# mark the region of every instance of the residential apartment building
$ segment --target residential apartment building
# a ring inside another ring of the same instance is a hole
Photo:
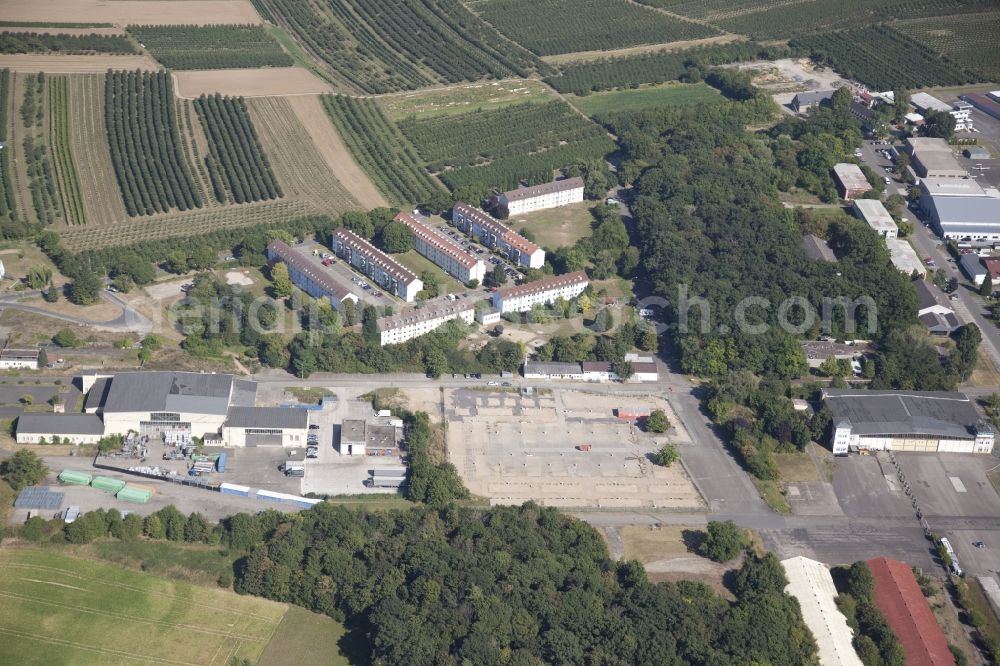
[[[834,178],[836,182],[840,196],[844,199],[849,201],[862,194],[871,190],[871,185],[858,165],[851,163],[839,163],[834,166],[833,171]]]
[[[529,241],[486,213],[464,203],[457,203],[452,210],[452,221],[462,231],[470,236],[478,238],[480,243],[492,249],[498,250],[519,266],[530,268],[541,268],[544,263],[545,252],[535,244]]]
[[[523,187],[500,194],[497,199],[499,207],[507,215],[517,215],[539,210],[557,207],[584,201],[584,180],[580,177],[574,177],[533,186]]]
[[[551,303],[560,298],[568,300],[578,296],[589,286],[589,280],[585,272],[579,271],[565,275],[547,277],[540,280],[516,286],[502,288],[493,293],[492,299],[494,308],[502,313],[530,311],[535,305]]]
[[[267,257],[270,263],[282,262],[287,266],[289,275],[292,283],[314,298],[327,300],[333,307],[338,308],[342,302],[348,300],[357,303],[358,296],[335,280],[323,267],[317,265],[306,256],[281,241],[275,240],[270,243],[267,248]]]
[[[481,284],[485,275],[485,263],[476,255],[465,250],[451,239],[435,230],[421,216],[400,212],[394,219],[412,229],[414,236],[414,248],[418,252],[464,284],[474,280]]]
[[[417,293],[423,289],[423,283],[414,273],[395,260],[376,248],[366,240],[344,228],[338,228],[332,233],[331,248],[336,254],[372,280],[386,291],[408,302],[415,301]]]
[[[475,319],[475,309],[472,300],[460,300],[458,301],[446,301],[440,304],[432,305],[420,309],[410,310],[378,320],[381,345],[398,344],[433,331],[450,320],[459,319],[470,325]]]

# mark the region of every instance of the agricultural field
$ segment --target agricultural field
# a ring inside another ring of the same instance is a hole
[[[539,56],[553,55],[580,51],[607,50],[642,44],[656,44],[705,38],[720,34],[716,28],[667,15],[625,0],[474,0],[468,5],[502,33]]]
[[[168,69],[179,70],[232,69],[238,68],[287,67],[293,65],[293,60],[269,32],[259,25],[223,26],[192,26],[188,25],[158,26],[145,25],[141,26],[129,26],[128,31],[147,48],[155,59]]]
[[[377,98],[381,107],[391,121],[400,121],[411,117],[420,119],[429,117],[491,110],[528,102],[545,102],[554,99],[552,93],[540,82],[530,79],[473,83],[384,96]]]
[[[911,38],[885,25],[866,28],[796,37],[789,44],[808,50],[816,62],[828,64],[846,78],[855,79],[876,90],[890,90],[896,88],[915,88],[958,85],[977,81],[977,75]]]
[[[869,0],[815,0],[811,2],[791,3],[762,0],[724,18],[714,19],[713,23],[721,28],[734,33],[744,34],[760,40],[781,39],[812,33],[821,34],[830,30],[870,26],[881,21],[895,21],[902,17],[914,18],[929,16],[942,16],[988,10],[995,7],[995,0],[884,0],[873,2]]]
[[[11,71],[31,74],[41,72],[56,74],[71,74],[104,73],[111,69],[123,69],[132,70],[139,69],[151,71],[159,69],[159,65],[148,55],[68,55],[46,54],[0,54],[0,67],[7,68]]]
[[[289,31],[334,76],[351,89],[369,93],[380,93],[425,87],[437,83],[452,83],[492,78],[522,77],[545,67],[528,52],[506,41],[493,28],[479,20],[458,0],[414,0],[410,3],[394,0],[254,0],[262,13]]]
[[[300,67],[284,68],[241,69],[233,70],[194,70],[175,72],[172,75],[176,83],[177,95],[182,98],[193,99],[203,95],[217,94],[248,97],[297,95],[326,93],[331,91],[331,87],[308,70]]]
[[[54,551],[6,548],[0,551],[0,596],[5,600],[0,616],[0,662],[10,664],[108,664],[112,663],[227,664],[236,659],[256,662],[270,642],[288,609],[285,604],[157,577],[111,565],[70,557]]]
[[[8,227],[9,223],[15,222],[17,218],[17,206],[10,162],[10,150],[0,150],[0,232]],[[8,117],[11,106],[11,100],[12,78],[9,70],[3,69],[0,73],[0,142],[6,143],[8,139],[7,133]]]
[[[789,4],[787,0],[636,0],[648,6],[666,10],[672,13],[691,18],[709,21],[750,13],[764,11],[770,8]]]
[[[281,198],[283,194],[272,172],[269,160],[263,150],[243,99],[215,95],[200,98],[194,102],[208,141],[209,153],[205,159],[215,198],[220,202],[231,200],[238,204]]]
[[[35,219],[41,226],[63,221],[65,217],[57,186],[47,123],[49,119],[46,90],[46,76],[41,73],[36,75],[17,75],[22,82],[19,112],[21,126],[24,132],[20,147],[22,149],[20,155],[15,154],[15,159],[22,158],[27,178],[28,190]]]
[[[0,36],[0,54],[21,53],[92,54],[96,53],[113,54],[134,54],[140,52],[136,45],[125,36],[101,35],[96,34],[84,35],[77,35],[25,32],[15,32],[1,31]]]
[[[105,120],[113,165],[127,212],[130,216],[149,215],[174,209],[186,210],[200,208],[202,204],[182,151],[170,78],[168,72],[119,72],[107,73],[105,95]]]
[[[610,114],[660,108],[671,106],[679,106],[721,102],[725,100],[716,89],[703,83],[695,84],[670,84],[634,89],[598,93],[578,98],[571,98],[571,103],[581,111],[592,117],[601,117]]]
[[[394,204],[407,205],[424,202],[436,191],[440,189],[424,169],[415,149],[395,125],[389,121],[375,101],[338,95],[323,97],[324,107],[354,158],[388,200]]]
[[[79,178],[71,151],[71,138],[72,130],[70,126],[73,119],[69,112],[68,78],[64,76],[48,77],[48,97],[49,145],[53,154],[56,178],[66,223],[71,224],[85,224],[87,220],[83,202]]]
[[[951,59],[963,66],[978,73],[985,80],[1000,81],[1000,49],[997,44],[997,26],[1000,21],[1000,10],[989,13],[963,14],[901,21],[893,24],[894,28]]]
[[[186,24],[205,25],[228,24],[259,24],[262,20],[249,0],[117,0],[110,2],[103,0],[4,0],[0,5],[0,22],[6,25],[36,23],[55,25],[63,27],[89,27],[137,24]],[[60,23],[52,24],[53,17],[58,17]]]
[[[317,143],[307,130],[293,106],[311,99],[316,108],[315,121],[321,121],[334,133],[316,98],[258,98],[247,101],[250,114],[259,133],[264,150],[271,158],[271,165],[287,197],[298,198],[311,206],[314,211],[334,216],[340,212],[357,207],[355,199],[342,182],[331,172],[329,159],[325,159],[319,150],[327,150],[327,145]],[[350,155],[343,155],[342,159],[350,160]]]
[[[117,183],[111,159],[104,119],[105,74],[87,74],[68,76],[69,116],[74,120],[70,133],[71,149],[80,183],[81,191],[86,194],[83,199],[85,218],[89,224],[108,224],[126,219],[127,215]]]
[[[677,51],[648,53],[574,64],[563,67],[559,75],[546,78],[545,82],[561,93],[587,94],[587,92],[679,80],[692,67],[703,69],[716,65],[756,60],[764,48],[753,42],[735,42],[727,44]]]
[[[560,99],[542,104],[527,103],[496,110],[430,118],[406,120],[398,124],[403,133],[413,144],[432,172],[493,161],[497,159],[539,152],[561,145],[576,143],[605,134],[601,128],[580,117],[571,107]]]

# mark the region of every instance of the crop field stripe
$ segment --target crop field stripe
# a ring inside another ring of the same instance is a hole
[[[0,31],[0,53],[52,53],[69,55],[92,54],[137,54],[141,51],[126,36],[92,34],[88,35],[55,34],[41,33]]]
[[[13,182],[11,178],[10,159],[11,149],[0,150],[0,219],[17,219],[17,207]],[[11,72],[4,68],[0,73],[0,141],[8,142],[8,122],[14,117],[10,110],[11,86]]]
[[[55,158],[54,162],[67,224],[85,224],[87,220],[83,204],[79,179],[71,153],[70,122],[68,111],[68,81],[65,76],[48,78],[50,118],[50,147]]]
[[[196,142],[194,124],[191,120],[191,104],[188,100],[176,99],[177,115],[182,136],[181,145],[184,157],[188,164],[194,165],[195,172],[193,176],[195,180],[197,192],[206,207],[225,202],[224,193],[221,199],[217,196],[210,197],[205,195],[211,184],[209,176],[206,172],[207,168],[204,162],[200,160]]]
[[[44,645],[51,644],[94,653],[102,655],[111,655],[128,659],[133,661],[180,666],[201,666],[203,665],[191,662],[172,660],[157,657],[142,655],[112,648],[100,647],[48,636],[17,631],[0,626],[0,633],[19,638],[36,641]]]
[[[128,32],[135,36],[164,67],[174,70],[225,69],[270,67],[286,67],[293,65],[293,59],[284,51],[279,43],[262,25],[234,25],[200,26],[180,25],[164,26],[132,25],[127,28]]]
[[[73,119],[73,126],[70,134],[72,155],[80,182],[83,204],[88,224],[104,224],[122,220],[127,217],[113,168],[104,117],[104,102],[103,97],[104,75],[88,74],[84,75],[71,75],[68,80],[69,102],[69,117]]]

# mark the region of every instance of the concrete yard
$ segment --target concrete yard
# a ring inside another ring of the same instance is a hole
[[[493,504],[519,504],[530,499],[547,506],[621,508],[704,509],[705,503],[681,465],[664,468],[654,465],[648,457],[662,445],[664,439],[644,433],[633,424],[614,417],[607,397],[568,390],[543,391],[527,397],[514,392],[458,389],[446,391],[449,459],[455,464],[471,492],[489,498]],[[672,417],[669,407],[661,398],[627,398],[626,406],[642,405],[663,408]],[[576,447],[587,443],[593,448],[585,453]]]

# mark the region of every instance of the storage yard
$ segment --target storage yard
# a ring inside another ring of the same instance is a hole
[[[530,395],[472,390],[451,390],[446,394],[449,456],[472,493],[488,497],[493,504],[518,504],[531,500],[547,506],[621,508],[703,509],[705,503],[680,463],[668,468],[655,466],[649,458],[665,440],[643,432],[634,421],[618,418],[608,406],[608,397],[576,391],[537,391]],[[672,424],[678,421],[665,401],[654,397],[627,397],[629,410],[665,409]],[[671,431],[670,438],[674,442],[687,441],[686,433]]]

